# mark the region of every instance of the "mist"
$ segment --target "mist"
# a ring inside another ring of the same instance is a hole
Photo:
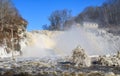
[[[102,55],[113,54],[117,52],[120,48],[119,46],[120,42],[120,37],[118,36],[114,36],[113,34],[109,33],[108,34],[105,30],[96,28],[87,28],[80,26],[82,27],[73,27],[70,29],[66,31],[44,31],[30,32],[30,33],[26,35],[28,35],[27,40],[27,44],[25,48],[23,50],[23,56],[33,57],[37,57],[54,56],[66,56],[71,55],[73,49],[77,47],[78,45],[82,47],[88,55]]]
[[[43,57],[53,55],[54,51],[53,53],[53,50],[52,50],[55,44],[54,45],[54,41],[44,34],[34,33],[31,32],[30,34],[28,31],[27,36],[26,46],[23,48],[22,52],[23,50],[23,57]]]

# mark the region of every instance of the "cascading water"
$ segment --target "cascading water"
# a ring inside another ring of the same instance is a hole
[[[119,36],[115,36],[111,34],[106,32],[105,30],[99,29],[95,28],[97,29],[91,28],[88,29],[84,28],[76,28],[78,29],[73,29],[69,31],[67,31],[61,35],[59,35],[59,36],[55,38],[55,42],[57,43],[56,47],[60,49],[62,49],[60,50],[64,53],[62,54],[70,54],[72,49],[78,45],[81,45],[89,55],[100,55],[113,54],[117,52],[117,50],[118,52],[120,48],[119,46],[120,42],[120,38]]]
[[[27,33],[27,37],[28,35],[27,40],[27,44],[28,44],[23,50],[23,56],[27,57],[25,56],[32,57],[42,57],[52,55],[55,53],[52,51],[51,51],[54,45],[55,45],[54,42],[54,41],[44,34],[34,33]]]
[[[80,45],[88,54],[89,55],[100,55],[113,54],[120,50],[120,46],[119,48],[120,42],[120,37],[118,36],[116,36],[112,35],[114,34],[108,33],[104,30],[96,28],[86,28],[82,27],[80,28],[76,28],[66,31],[60,32],[60,31],[45,31],[45,33],[42,32],[44,31],[31,32],[28,34],[27,34],[28,36],[26,40],[28,45],[23,50],[23,56],[34,57],[35,57],[52,56],[50,55],[54,56],[58,55],[63,56],[70,55],[72,51],[76,46]],[[50,32],[51,32],[53,33],[51,34]]]

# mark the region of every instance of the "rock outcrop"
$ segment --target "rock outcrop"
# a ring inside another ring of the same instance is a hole
[[[8,54],[12,52],[10,51],[19,51],[20,52],[21,51],[21,47],[20,43],[21,41],[24,37],[26,31],[27,21],[23,20],[25,19],[20,19],[19,22],[20,23],[15,25],[17,26],[13,26],[8,24],[7,25],[6,23],[7,27],[4,27],[1,32],[1,29],[0,32],[0,47],[4,47],[2,48],[5,49],[5,50]]]

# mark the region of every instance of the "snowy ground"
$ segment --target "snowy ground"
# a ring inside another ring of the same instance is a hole
[[[71,74],[73,73],[77,75],[73,75],[76,76],[78,75],[76,74],[90,74],[95,73],[102,74],[99,76],[103,76],[103,74],[107,74],[104,76],[108,75],[106,76],[110,76],[112,73],[112,76],[115,76],[120,75],[120,67],[110,66],[103,66],[95,64],[89,67],[83,67],[79,68],[72,66],[75,65],[69,62],[63,61],[65,60],[61,58],[57,59],[59,58],[53,58],[53,59],[46,57],[48,58],[35,58],[31,57],[33,58],[17,58],[16,61],[14,61],[9,58],[5,58],[0,60],[1,64],[0,62],[0,73],[4,73],[3,74],[9,71],[15,73],[13,74],[18,74],[22,72],[24,73],[26,72],[35,76],[35,75],[39,74],[40,76],[40,74],[44,76],[52,76],[50,75],[55,76],[63,76],[64,73],[64,76],[67,72],[67,74]],[[91,75],[93,76],[95,74]],[[85,75],[84,75],[82,76],[87,76]]]

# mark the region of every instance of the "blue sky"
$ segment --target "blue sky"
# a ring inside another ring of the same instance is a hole
[[[32,30],[40,30],[42,29],[42,25],[47,24],[49,24],[48,18],[52,12],[56,10],[60,10],[65,9],[72,10],[72,15],[75,16],[77,15],[88,6],[99,6],[106,0],[12,0],[14,4],[20,13],[23,18],[27,20],[29,24],[28,25],[27,30],[31,31]]]

